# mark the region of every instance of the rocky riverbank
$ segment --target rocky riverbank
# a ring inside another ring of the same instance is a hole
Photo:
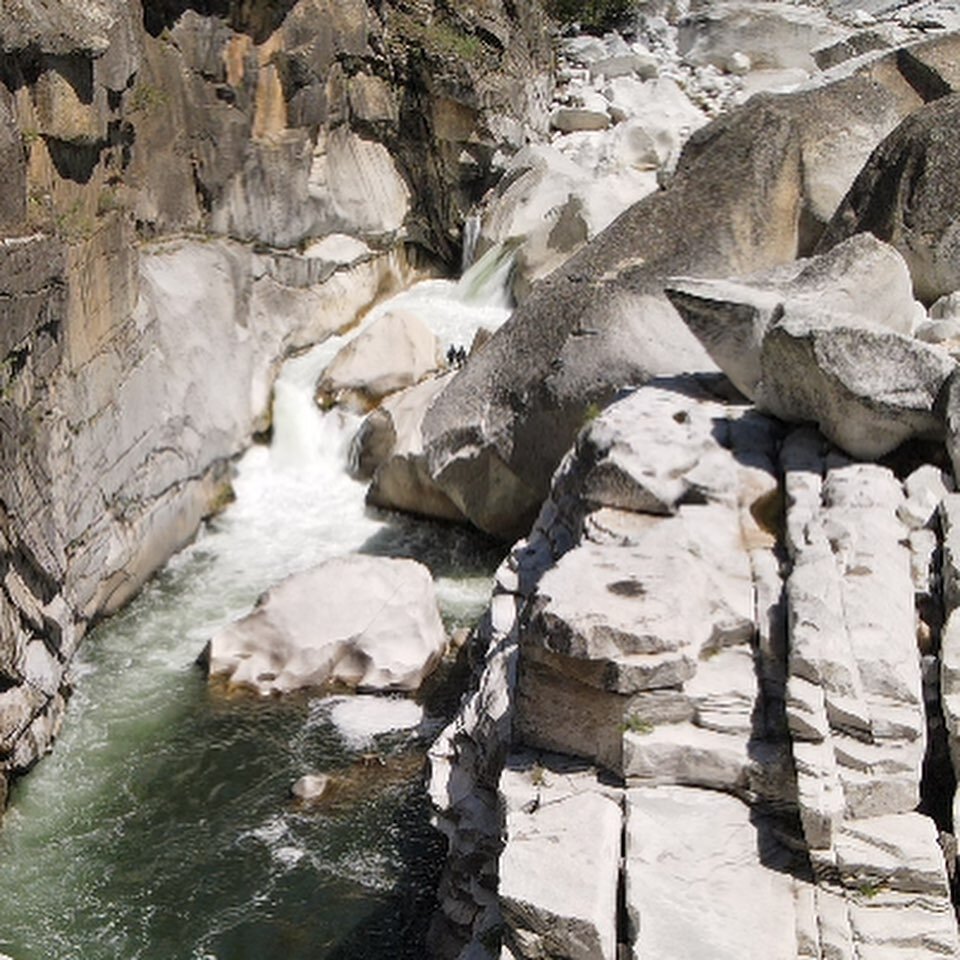
[[[431,948],[439,958],[956,957],[954,796],[957,747],[957,397],[956,116],[960,85],[956,13],[946,4],[645,3],[621,33],[553,41],[537,4],[337,3],[150,5],[104,0],[75,13],[19,0],[1,22],[0,148],[10,183],[0,203],[0,299],[6,304],[0,356],[0,789],[51,747],[69,691],[69,661],[89,624],[121,607],[226,497],[230,458],[270,425],[265,412],[278,359],[347,326],[419,269],[457,258],[463,218],[469,254],[494,273],[514,265],[512,319],[450,354],[461,368],[447,371],[415,316],[378,317],[319,377],[318,402],[372,411],[354,442],[354,470],[371,480],[369,502],[475,527],[514,545],[471,646],[475,685],[432,749],[430,792],[449,850]],[[259,647],[245,684],[270,692],[281,673]],[[435,630],[424,660],[433,663],[446,640]]]

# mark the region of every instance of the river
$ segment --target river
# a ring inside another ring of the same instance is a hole
[[[0,836],[0,953],[16,960],[292,960],[324,958],[421,958],[444,844],[429,825],[421,774],[425,746],[445,719],[442,707],[400,698],[299,696],[280,701],[228,695],[210,685],[194,662],[213,630],[247,611],[261,592],[284,577],[330,557],[354,551],[415,557],[431,567],[448,628],[472,624],[488,601],[491,574],[504,549],[460,528],[366,510],[363,487],[345,473],[347,449],[358,418],[316,409],[312,394],[318,373],[354,330],[286,363],[275,388],[272,445],[252,447],[237,463],[236,500],[158,574],[129,606],[88,635],[73,667],[75,690],[55,752],[16,784]],[[424,281],[375,309],[358,329],[392,306],[418,313],[447,345],[468,345],[477,327],[495,328],[506,319],[506,262],[491,255],[457,281]],[[289,799],[290,784],[311,770],[334,774],[332,797],[314,809],[297,809]]]

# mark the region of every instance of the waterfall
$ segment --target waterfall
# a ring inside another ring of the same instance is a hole
[[[461,275],[466,273],[474,263],[481,227],[481,218],[479,214],[472,213],[467,216],[463,226],[462,237]]]
[[[457,284],[457,297],[463,304],[471,304],[481,307],[485,306],[508,311],[513,303],[511,288],[511,281],[516,259],[516,245],[509,242],[493,246],[463,274]]]

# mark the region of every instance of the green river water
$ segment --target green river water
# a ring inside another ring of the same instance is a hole
[[[260,592],[286,575],[348,550],[416,557],[432,568],[448,626],[473,623],[489,598],[490,575],[504,550],[454,527],[368,513],[363,506],[363,489],[343,471],[354,422],[336,412],[321,416],[312,404],[312,383],[339,343],[337,339],[287,365],[276,392],[274,446],[251,449],[239,464],[235,503],[164,569],[128,607],[89,635],[74,666],[75,690],[56,750],[16,785],[0,834],[0,953],[17,960],[302,960],[309,958],[421,958],[443,853],[443,839],[431,828],[422,777],[425,748],[445,718],[404,699],[305,695],[284,701],[228,696],[207,681],[194,661],[215,627],[247,611]],[[413,288],[403,302],[433,323],[445,343],[468,343],[477,325],[495,326],[507,316],[501,305],[463,304],[463,285],[433,283]],[[312,809],[297,809],[288,797],[291,783],[311,770],[334,775],[331,797]]]

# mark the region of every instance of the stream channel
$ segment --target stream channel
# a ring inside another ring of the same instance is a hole
[[[477,327],[497,328],[509,314],[505,291],[509,264],[491,254],[457,281],[427,280],[375,308],[358,328],[286,363],[275,387],[272,444],[250,448],[237,464],[236,500],[153,579],[133,603],[87,636],[73,668],[75,689],[55,751],[16,785],[0,834],[0,952],[15,960],[319,960],[421,960],[445,842],[431,827],[422,780],[424,750],[446,718],[406,698],[304,695],[283,700],[227,695],[207,681],[194,661],[215,628],[247,612],[261,592],[291,573],[348,552],[414,557],[432,568],[447,629],[473,624],[490,598],[491,575],[505,550],[463,529],[364,509],[365,486],[345,473],[349,442],[360,420],[335,410],[322,414],[312,400],[315,380],[340,346],[384,310],[398,307],[417,314],[434,329],[443,345],[469,345]],[[314,809],[297,809],[289,799],[290,784],[313,770],[334,774],[331,796]]]

